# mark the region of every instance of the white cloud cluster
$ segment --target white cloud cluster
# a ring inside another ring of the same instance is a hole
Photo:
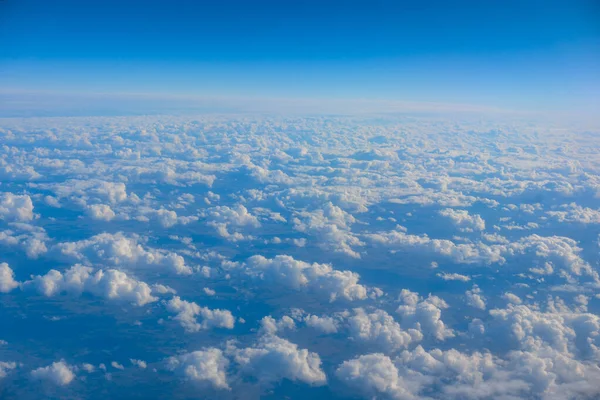
[[[360,258],[360,254],[353,249],[353,247],[365,245],[350,230],[351,225],[356,222],[355,217],[329,202],[323,208],[311,213],[307,212],[299,213],[302,219],[296,218],[294,221],[294,227],[297,231],[305,233],[311,236],[318,246],[324,249],[342,253],[355,258]]]
[[[270,284],[280,285],[295,290],[305,290],[327,296],[331,302],[337,299],[343,299],[348,301],[365,299],[367,295],[367,288],[359,283],[359,275],[350,271],[337,271],[327,264],[309,263],[295,259],[291,256],[279,255],[271,259],[258,255],[250,257],[242,267],[244,272],[250,276]]]
[[[297,345],[279,337],[271,335],[267,335],[260,338],[257,344],[251,347],[230,349],[233,358],[239,366],[241,373],[255,377],[262,384],[271,384],[286,379],[295,382],[300,382],[315,386],[320,386],[325,384],[327,380],[326,376],[321,367],[321,360],[318,354],[304,349],[300,349]]]
[[[16,195],[12,193],[0,193],[0,219],[7,221],[31,221],[34,217],[33,209],[34,209],[30,195]]]
[[[9,371],[13,370],[17,368],[17,364],[14,362],[12,362],[0,361],[0,379],[5,378],[9,372]]]
[[[23,283],[24,288],[33,287],[42,294],[49,297],[65,292],[75,294],[86,292],[110,300],[115,300],[127,302],[140,306],[156,301],[158,298],[152,295],[152,289],[148,284],[130,277],[125,273],[116,269],[102,270],[94,270],[93,268],[77,264],[65,271],[50,270],[47,274],[34,277],[30,280]]]
[[[167,368],[180,374],[188,380],[201,384],[205,384],[217,389],[230,389],[227,379],[227,369],[229,365],[229,360],[225,357],[220,349],[212,348],[195,351],[171,357],[167,360]]]
[[[71,383],[75,379],[75,375],[73,371],[73,367],[62,361],[52,363],[51,365],[45,367],[41,367],[31,371],[31,377],[36,380],[44,381],[59,386],[65,386]]]
[[[481,231],[485,230],[485,222],[480,215],[470,215],[467,210],[459,210],[448,208],[440,211],[439,214],[450,219],[453,223],[460,231],[465,232]]]
[[[192,274],[192,269],[185,262],[184,258],[176,253],[149,248],[145,248],[139,242],[139,236],[128,237],[120,232],[115,234],[105,233],[96,235],[90,238],[74,242],[63,242],[56,245],[56,251],[63,257],[77,262],[94,263],[107,263],[119,267],[140,268],[146,267],[151,268],[164,268],[179,274]]]
[[[236,208],[232,208],[225,206],[218,206],[208,210],[205,217],[208,219],[208,225],[213,227],[219,236],[231,241],[235,241],[251,239],[252,235],[244,235],[244,229],[259,228],[261,225],[257,218],[248,211],[243,205],[239,204]]]
[[[447,327],[441,319],[441,310],[446,309],[449,307],[444,300],[436,296],[430,294],[425,300],[416,293],[403,289],[399,297],[402,304],[398,307],[397,312],[401,317],[402,324],[409,327],[420,330],[423,334],[432,336],[439,340],[443,340],[454,336],[453,330]]]
[[[29,377],[60,386],[74,382],[80,371],[99,372],[107,379],[135,374],[132,391],[158,376],[165,385],[152,385],[157,397],[170,397],[180,389],[168,380],[178,377],[188,381],[190,393],[197,397],[290,396],[300,386],[332,385],[323,392],[333,396],[408,399],[591,399],[600,397],[600,323],[597,315],[600,281],[597,269],[600,178],[599,135],[576,127],[561,129],[501,118],[383,116],[371,117],[158,116],[2,119],[0,155],[0,245],[5,258],[0,261],[0,290],[11,304],[2,311],[6,326],[19,319],[59,324],[77,304],[47,313],[51,296],[60,297],[61,303],[78,302],[81,292],[101,299],[80,312],[122,311],[116,324],[86,334],[101,344],[107,331],[115,338],[144,337],[143,347],[117,343],[118,352],[101,363],[71,365],[48,358]],[[16,362],[0,362],[0,377],[12,397],[28,398],[20,374],[33,368],[26,357],[24,369]],[[57,346],[55,354],[110,353],[109,349],[82,349],[70,330],[64,330],[64,341],[41,336],[38,344]],[[178,346],[164,364],[172,374],[161,375],[154,354],[140,355],[141,348],[164,348],[164,342]],[[71,385],[68,395],[93,398],[98,382],[83,374],[89,385]],[[31,341],[25,333],[22,338],[12,335],[5,351],[27,351]],[[38,294],[35,307],[23,299],[28,290]],[[113,396],[126,396],[127,388],[116,385]],[[169,329],[165,314],[184,329]],[[182,330],[198,333],[180,339]]]
[[[175,296],[167,302],[167,310],[177,315],[173,319],[179,322],[182,327],[188,332],[196,332],[203,330],[214,328],[218,328],[233,329],[235,320],[230,311],[217,309],[213,310],[206,307],[201,307],[196,303],[183,300],[178,296]],[[201,322],[196,321],[198,316],[201,317]]]
[[[0,263],[0,293],[7,293],[11,291],[19,286],[19,282],[14,279],[14,272],[7,263]]]

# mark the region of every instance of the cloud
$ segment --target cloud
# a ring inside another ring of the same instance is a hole
[[[19,282],[15,281],[14,277],[14,273],[7,263],[0,263],[0,293],[7,293],[11,291],[19,286]]]
[[[467,282],[471,280],[472,279],[468,276],[456,273],[447,273],[441,272],[443,273],[438,273],[437,276],[446,281],[458,281]]]
[[[0,193],[0,219],[7,221],[31,221],[34,217],[33,209],[34,209],[30,196],[26,195],[16,195],[12,193]]]
[[[75,377],[72,367],[61,360],[61,361],[52,363],[51,365],[38,368],[30,372],[32,379],[48,382],[58,386],[65,386],[71,383]]]
[[[411,386],[415,385],[407,382],[399,375],[399,371],[389,357],[380,353],[364,355],[357,358],[343,362],[336,370],[336,377],[365,398],[376,398],[381,395],[396,399],[417,399],[411,392]]]
[[[57,244],[55,248],[60,256],[77,262],[94,263],[107,263],[117,266],[123,266],[133,268],[164,268],[173,272],[184,275],[192,273],[192,269],[186,265],[183,257],[173,252],[146,248],[139,243],[139,236],[126,237],[123,233],[119,232],[114,234],[102,233],[88,239],[72,242],[64,242]]]
[[[7,376],[8,372],[16,368],[17,364],[14,362],[10,362],[0,361],[0,379],[4,378]]]
[[[354,217],[328,201],[324,207],[311,213],[307,212],[300,213],[302,219],[294,218],[294,229],[314,237],[314,239],[318,246],[326,250],[330,250],[348,255],[355,258],[360,258],[360,254],[353,249],[353,246],[361,246],[365,244],[350,232],[350,226],[356,221]]]
[[[470,215],[467,210],[458,210],[447,208],[439,211],[439,215],[449,218],[453,223],[460,231],[465,232],[481,231],[485,230],[485,222],[480,215]]]
[[[254,229],[258,228],[262,225],[255,216],[249,213],[247,209],[239,203],[234,209],[226,206],[217,206],[206,211],[205,216],[208,220],[207,224],[215,229],[218,235],[230,241],[248,240],[252,237],[249,235],[244,235],[243,231],[247,229]]]
[[[115,218],[116,215],[109,205],[101,204],[95,204],[88,207],[88,212],[92,219],[104,221],[110,221]]]
[[[227,370],[230,363],[221,350],[214,348],[208,348],[171,357],[167,360],[167,368],[181,375],[186,379],[195,383],[207,385],[217,389],[223,389],[228,390],[230,389],[227,378]]]
[[[325,295],[331,301],[342,299],[350,301],[355,300],[361,300],[367,298],[367,288],[358,283],[359,275],[350,271],[341,271],[333,269],[330,265],[324,264],[312,263],[296,260],[290,256],[280,255],[270,259],[257,255],[249,258],[243,266],[243,271],[248,275],[256,279],[276,284],[299,291],[304,290]]]
[[[486,306],[485,298],[482,294],[482,290],[475,284],[472,289],[465,292],[465,295],[467,300],[467,304],[473,307],[478,309],[485,310]]]
[[[259,342],[251,347],[229,350],[233,355],[234,360],[239,366],[241,373],[255,377],[262,385],[269,385],[285,379],[295,382],[301,382],[313,386],[323,386],[327,380],[326,376],[321,367],[321,360],[318,354],[304,349],[299,349],[297,345],[279,337],[271,335],[267,335],[260,338]]]
[[[47,274],[33,277],[30,281],[23,282],[24,289],[32,287],[42,294],[49,297],[65,292],[74,294],[89,293],[110,300],[127,302],[141,307],[158,299],[152,295],[152,290],[148,284],[129,277],[126,273],[113,269],[105,270],[96,270],[92,268],[77,264],[65,271],[50,270]]]
[[[430,335],[441,341],[455,336],[453,330],[447,327],[441,319],[441,310],[449,307],[445,301],[437,296],[430,295],[425,300],[416,293],[403,289],[401,292],[399,299],[403,304],[399,306],[396,312],[401,316],[401,321],[403,325],[419,330],[426,335]]]
[[[177,315],[173,319],[179,322],[186,331],[191,333],[213,328],[218,328],[233,329],[235,321],[234,318],[229,310],[219,310],[221,309],[212,310],[206,307],[201,307],[196,303],[183,300],[177,296],[175,296],[167,302],[167,310]],[[199,315],[201,318],[201,322],[196,321]]]
[[[403,330],[393,317],[383,310],[375,310],[370,313],[361,308],[353,309],[354,315],[350,316],[347,321],[349,328],[349,335],[353,340],[373,345],[388,352],[392,352],[399,349],[408,347],[411,343],[422,340],[422,335],[420,331],[416,329]]]

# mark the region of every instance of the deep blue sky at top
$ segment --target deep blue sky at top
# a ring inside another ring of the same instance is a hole
[[[544,109],[589,107],[597,103],[600,84],[600,2],[593,0],[538,1],[398,1],[249,1],[221,0],[217,1],[37,0],[2,0],[0,4],[0,86],[12,90],[131,92],[213,95],[338,98],[342,97],[473,103],[518,108]]]

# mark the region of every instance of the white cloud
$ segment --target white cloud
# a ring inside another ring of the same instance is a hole
[[[360,246],[364,245],[350,230],[351,225],[356,222],[355,217],[329,202],[321,210],[317,210],[311,213],[307,212],[300,213],[302,220],[296,218],[294,221],[294,229],[314,237],[316,244],[325,250],[330,250],[342,253],[355,258],[360,258],[360,254],[353,249],[353,246]]]
[[[4,378],[7,376],[8,372],[16,368],[17,364],[14,362],[10,362],[0,361],[0,379]]]
[[[249,239],[252,237],[243,233],[248,229],[252,230],[260,227],[261,225],[257,218],[253,215],[249,213],[247,209],[239,203],[234,209],[226,206],[218,206],[210,209],[204,214],[208,220],[207,224],[215,229],[218,235],[230,241],[236,241]]]
[[[406,381],[400,376],[397,368],[389,357],[380,353],[364,355],[357,358],[343,362],[336,370],[336,376],[352,389],[366,398],[377,398],[380,396],[384,396],[395,399],[416,399],[411,390],[413,385],[410,381]]]
[[[456,273],[448,273],[442,272],[444,273],[438,273],[437,276],[444,280],[449,281],[458,281],[467,282],[471,280],[472,279],[468,276]]]
[[[30,196],[26,195],[16,195],[12,193],[0,193],[0,219],[7,221],[31,221],[34,217],[33,211],[34,207]]]
[[[269,334],[274,335],[278,332],[284,330],[293,330],[296,328],[294,320],[288,316],[283,316],[281,319],[277,320],[270,316],[267,316],[262,318],[260,322],[261,323],[260,332],[262,334]]]
[[[350,316],[347,321],[349,328],[349,334],[351,339],[373,345],[388,352],[408,347],[411,343],[422,339],[422,334],[416,329],[403,330],[398,323],[392,317],[383,310],[375,310],[369,313],[360,308],[354,309],[354,315]]]
[[[253,376],[261,383],[266,385],[278,382],[284,379],[296,382],[300,382],[315,386],[323,386],[327,380],[326,376],[321,367],[321,360],[318,354],[304,349],[299,349],[297,345],[279,337],[271,335],[261,336],[259,341],[255,346],[246,348],[229,350],[233,355],[235,362],[239,365],[240,371],[244,374]]]
[[[134,359],[130,359],[131,364],[136,366],[141,369],[145,369],[147,368],[147,364],[144,360]]]
[[[453,223],[459,230],[464,232],[481,231],[485,230],[485,222],[480,215],[470,215],[467,210],[457,210],[448,208],[440,211],[439,214],[450,219]]]
[[[184,329],[188,332],[196,332],[203,330],[214,328],[220,328],[233,329],[235,320],[230,311],[217,309],[213,310],[206,307],[201,307],[196,303],[183,300],[177,296],[175,296],[167,302],[167,310],[177,315],[173,319],[179,322]],[[201,322],[196,321],[198,316],[201,316]]]
[[[95,204],[88,207],[88,212],[92,219],[106,221],[110,221],[115,218],[116,215],[109,205],[101,204]]]
[[[305,290],[322,294],[326,296],[332,301],[339,299],[352,300],[361,300],[367,298],[367,289],[359,283],[359,275],[350,271],[337,271],[327,264],[309,263],[297,260],[289,256],[279,255],[270,259],[257,255],[249,258],[243,267],[245,273],[257,279],[272,283],[296,290]]]
[[[441,319],[441,310],[449,308],[447,304],[443,299],[436,296],[430,295],[425,299],[421,298],[418,294],[405,289],[401,291],[399,299],[403,304],[398,307],[397,312],[401,317],[402,324],[409,327],[420,330],[423,334],[432,336],[439,340],[443,340],[454,336],[453,330],[447,327]]]
[[[304,319],[305,324],[324,333],[328,334],[337,332],[339,327],[339,322],[335,319],[331,317],[325,316],[321,317],[314,315],[307,315]]]
[[[49,297],[65,292],[75,294],[86,292],[106,299],[127,302],[140,306],[156,301],[157,299],[152,293],[150,286],[144,282],[133,279],[123,272],[113,269],[105,270],[98,270],[78,264],[63,272],[52,270],[42,276],[36,276],[22,284],[24,288],[33,287],[42,294]]]
[[[192,269],[185,264],[184,258],[176,253],[149,248],[145,248],[139,242],[140,238],[136,236],[128,237],[121,232],[114,234],[104,233],[96,235],[90,238],[74,242],[64,242],[56,245],[56,249],[61,256],[78,262],[95,263],[109,263],[115,266],[124,266],[132,268],[149,267],[156,268],[156,267],[168,269],[178,274],[192,274]]]
[[[0,263],[0,293],[7,293],[19,286],[19,282],[15,281],[14,277],[14,273],[7,263]]]
[[[485,310],[486,306],[485,298],[482,294],[482,290],[475,284],[472,289],[465,292],[465,295],[467,300],[467,304],[478,309]]]
[[[65,386],[71,383],[75,377],[72,367],[61,360],[61,361],[52,363],[51,365],[45,367],[41,367],[31,371],[32,379],[44,381],[60,386]]]
[[[124,370],[124,366],[115,361],[112,361],[111,364],[112,367],[119,370]]]
[[[167,368],[180,374],[188,380],[201,384],[205,384],[217,389],[230,389],[227,379],[227,369],[229,365],[229,360],[223,354],[221,350],[214,348],[210,348],[202,350],[195,351],[171,357],[167,361]]]

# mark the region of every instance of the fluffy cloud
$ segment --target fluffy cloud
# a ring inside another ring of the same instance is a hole
[[[216,389],[230,389],[227,379],[227,369],[229,365],[229,360],[223,354],[221,350],[213,348],[201,350],[170,357],[167,361],[167,368],[178,373],[187,379],[196,383],[208,385]]]
[[[294,229],[307,234],[313,237],[318,246],[324,249],[342,253],[355,258],[360,258],[360,254],[353,249],[353,246],[361,246],[364,244],[354,235],[350,232],[350,226],[356,221],[354,217],[340,208],[328,202],[322,210],[318,210],[312,213],[305,212],[301,213],[302,220],[296,218],[294,221]]]
[[[30,221],[34,218],[33,209],[33,204],[29,195],[16,195],[12,193],[0,193],[0,219],[7,221]]]
[[[192,270],[181,256],[176,253],[149,248],[145,248],[138,242],[139,236],[126,237],[123,233],[110,234],[105,232],[90,238],[74,242],[64,242],[56,245],[56,250],[61,256],[78,262],[95,263],[109,263],[115,266],[124,266],[132,268],[148,267],[153,268],[165,268],[179,274],[191,274]]]
[[[478,309],[485,310],[486,306],[485,298],[482,293],[482,290],[475,284],[472,289],[465,292],[465,295],[467,300],[467,304]]]
[[[81,265],[75,265],[63,272],[51,269],[46,275],[34,277],[29,281],[23,283],[24,288],[33,287],[42,294],[49,297],[64,292],[78,294],[85,292],[111,300],[115,300],[127,302],[140,306],[156,301],[158,297],[152,296],[152,290],[149,285],[132,278],[123,272],[113,269],[96,271],[92,268]]]
[[[304,317],[304,321],[306,325],[318,330],[324,333],[328,334],[337,332],[339,328],[339,323],[336,319],[327,316],[321,317],[314,315],[308,315]]]
[[[409,381],[407,382],[400,376],[397,368],[389,357],[380,353],[363,355],[355,359],[346,361],[339,366],[336,371],[337,378],[366,398],[377,398],[381,396],[397,399],[414,399],[417,397],[412,394],[411,387],[416,385]]]
[[[233,241],[244,240],[252,237],[248,235],[244,235],[243,230],[248,229],[259,228],[261,225],[257,218],[249,212],[243,205],[239,204],[236,208],[232,208],[225,206],[219,206],[208,210],[205,217],[209,220],[207,224],[215,229],[218,235],[228,240]]]
[[[279,255],[271,259],[258,255],[249,258],[243,267],[246,274],[255,278],[266,282],[284,286],[296,290],[306,290],[325,295],[332,301],[337,299],[354,300],[360,300],[367,298],[367,289],[359,283],[359,275],[350,271],[339,271],[326,264],[310,263],[297,260],[289,256]]]
[[[116,215],[109,205],[101,204],[95,204],[88,207],[88,212],[91,218],[96,220],[109,221],[115,218]]]
[[[0,361],[0,379],[4,378],[7,376],[8,372],[16,368],[17,364],[14,362],[10,362]]]
[[[320,386],[326,383],[326,376],[321,367],[321,360],[318,354],[304,349],[299,349],[297,345],[279,337],[271,335],[262,336],[256,346],[239,349],[230,349],[235,361],[239,366],[241,373],[255,377],[260,383],[268,385],[286,379],[295,382],[300,382],[314,386]]]
[[[167,302],[167,310],[177,315],[173,319],[179,322],[182,327],[188,332],[196,332],[203,330],[214,328],[220,328],[233,329],[235,321],[230,311],[217,309],[213,310],[206,307],[201,307],[196,303],[183,300],[177,296],[175,296]],[[201,318],[201,322],[196,321],[198,316]]]
[[[349,336],[354,340],[374,345],[379,348],[389,352],[408,347],[411,343],[422,339],[422,334],[416,329],[403,330],[393,317],[383,310],[375,310],[370,313],[360,308],[354,309],[354,315],[350,316],[347,321],[349,328]]]
[[[425,299],[421,298],[418,294],[405,289],[401,292],[399,300],[404,303],[398,307],[397,312],[401,317],[401,321],[403,325],[419,330],[426,335],[430,335],[434,337],[438,340],[443,340],[454,336],[453,330],[447,327],[441,319],[441,310],[448,308],[447,302],[436,296],[430,295]]]
[[[0,293],[8,293],[20,285],[14,278],[14,273],[7,263],[0,263]]]
[[[458,210],[447,208],[449,209],[444,209],[439,212],[440,215],[449,218],[453,223],[459,230],[464,232],[481,231],[485,230],[485,222],[480,215],[470,215],[467,210]]]
[[[40,367],[30,372],[33,379],[48,382],[58,386],[65,386],[71,383],[75,377],[72,367],[63,361],[55,362],[50,365],[45,367]]]

